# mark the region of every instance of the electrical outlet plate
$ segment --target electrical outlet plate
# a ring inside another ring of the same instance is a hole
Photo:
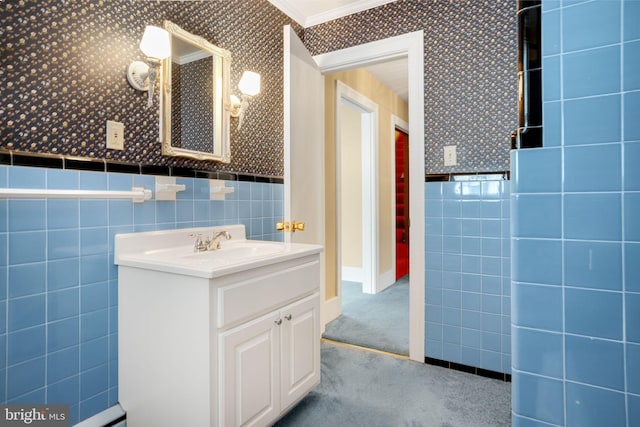
[[[453,166],[457,165],[457,154],[456,150],[457,146],[455,145],[450,145],[448,146],[444,146],[444,166]]]
[[[106,145],[108,149],[120,150],[124,150],[124,124],[120,122],[112,121],[107,121],[106,132]]]

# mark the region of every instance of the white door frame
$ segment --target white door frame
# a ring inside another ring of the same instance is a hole
[[[361,193],[362,247],[362,293],[374,294],[378,292],[379,247],[378,208],[378,117],[379,109],[376,103],[347,85],[340,81],[336,81],[335,94],[336,128],[336,136],[335,140],[337,172],[336,181],[336,212],[342,212],[341,201],[342,178],[340,173],[341,167],[341,110],[345,101],[361,113],[361,159],[362,189]],[[337,227],[337,257],[339,265],[339,279],[342,273],[341,251],[342,222],[339,213],[336,221]],[[338,280],[338,295],[341,295],[341,280]]]
[[[408,57],[409,126],[410,188],[410,272],[410,359],[424,363],[425,320],[425,298],[424,232],[424,176],[425,172],[424,157],[424,39],[422,30],[398,36],[319,55],[313,57],[323,74],[356,68],[369,64],[395,59],[401,57]]]

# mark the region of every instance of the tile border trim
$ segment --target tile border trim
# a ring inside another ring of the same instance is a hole
[[[479,181],[496,180],[496,175],[501,175],[500,180],[510,180],[510,171],[493,171],[489,172],[467,173],[432,174],[425,174],[425,182],[435,182],[472,181],[474,182]]]
[[[427,364],[455,370],[488,378],[499,380],[506,382],[511,382],[511,374],[503,373],[458,363],[429,357],[425,357],[425,363]]]
[[[174,176],[178,177],[195,178],[216,179],[232,181],[284,184],[283,177],[246,174],[218,171],[206,171],[183,167],[161,166],[139,163],[116,162],[102,159],[95,159],[38,153],[28,153],[5,150],[0,150],[0,165],[33,167],[113,173],[124,173],[144,175]]]

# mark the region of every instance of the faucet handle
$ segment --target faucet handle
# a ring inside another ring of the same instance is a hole
[[[195,237],[194,246],[194,252],[198,252],[202,250],[204,246],[204,243],[202,239],[202,234],[200,233],[191,233],[190,232],[189,237]]]

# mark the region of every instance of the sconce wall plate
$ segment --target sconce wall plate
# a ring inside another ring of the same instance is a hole
[[[230,112],[230,116],[236,118],[240,116],[242,103],[241,101],[237,96],[232,94],[230,97],[230,106],[229,110]]]
[[[148,78],[149,70],[149,66],[145,62],[139,61],[133,61],[129,66],[127,70],[127,78],[130,85],[134,88],[141,91],[147,91],[149,87],[149,82]]]

